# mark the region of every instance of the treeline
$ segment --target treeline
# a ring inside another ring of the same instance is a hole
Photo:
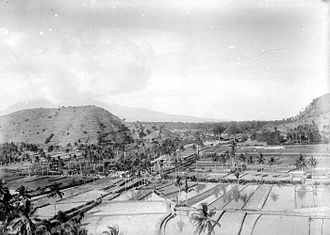
[[[253,132],[250,136],[250,140],[255,140],[259,142],[265,142],[270,145],[289,144],[297,144],[295,143],[304,144],[312,144],[321,143],[322,141],[322,137],[320,133],[319,132],[317,125],[313,124],[308,125],[307,124],[303,125],[299,125],[298,127],[291,129],[286,133],[281,134],[280,132],[276,127],[273,131],[269,130],[264,130],[260,132]]]
[[[156,125],[169,130],[194,130],[203,132],[206,131],[211,132],[216,129],[220,127],[226,129],[228,128],[235,133],[243,133],[251,130],[258,129],[259,129],[267,125],[278,125],[283,123],[286,121],[281,120],[278,120],[274,121],[232,121],[228,122],[206,123],[195,123],[173,122],[155,122],[150,124]],[[147,124],[149,123],[144,123]]]

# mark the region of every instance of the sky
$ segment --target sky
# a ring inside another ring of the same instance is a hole
[[[86,104],[93,100],[133,107],[140,107],[170,113],[212,118],[236,120],[259,120],[280,119],[296,115],[314,98],[329,92],[329,62],[328,57],[329,27],[329,4],[320,0],[179,0],[80,0],[0,0],[0,109],[4,109],[18,101],[44,98],[56,104],[79,105]]]

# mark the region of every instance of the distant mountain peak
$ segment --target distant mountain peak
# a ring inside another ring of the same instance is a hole
[[[36,108],[41,108],[39,107],[46,108],[54,108],[58,106],[54,104],[48,100],[44,98],[37,98],[39,99],[35,99],[20,101],[8,107],[7,109],[0,111],[0,115],[4,115],[13,113],[20,110]]]
[[[142,122],[185,122],[189,123],[216,122],[227,121],[229,120],[198,117],[186,115],[170,114],[162,112],[156,111],[151,110],[144,108],[129,107],[111,103],[109,104],[95,100],[89,100],[87,103],[85,100],[84,104],[88,105],[95,105],[103,108],[114,114],[122,119],[124,119],[129,122],[141,121]],[[43,107],[44,108],[54,108],[58,106],[43,98],[40,99],[24,101],[19,102],[11,106],[7,109],[1,112],[0,111],[0,115],[9,114],[20,110]],[[60,105],[61,106],[76,105],[78,104],[71,104],[68,102]]]

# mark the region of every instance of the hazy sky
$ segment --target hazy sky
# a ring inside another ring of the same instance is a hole
[[[0,8],[0,110],[18,101],[43,97],[55,103],[76,104],[85,104],[92,99],[134,107],[141,107],[165,112],[213,118],[223,118],[235,120],[260,119],[276,119],[295,115],[314,98],[328,92],[328,36],[329,14],[328,5],[320,0],[173,0],[169,1],[159,0],[81,0],[1,0]]]

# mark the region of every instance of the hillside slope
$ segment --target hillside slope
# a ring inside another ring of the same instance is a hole
[[[40,144],[44,144],[47,138],[49,139],[51,144],[65,145],[69,143],[74,144],[75,142],[88,143],[90,144],[97,143],[99,137],[110,139],[112,139],[113,136],[123,125],[120,119],[104,109],[94,106],[78,106],[78,107],[44,108],[29,109],[20,111],[4,116],[0,116],[0,142],[24,142]]]
[[[311,124],[316,124],[320,133],[324,136],[329,136],[330,134],[330,93],[329,93],[317,98],[315,98],[301,113],[294,117],[289,119],[285,124],[282,124],[277,128],[282,129],[287,129],[294,128],[300,125]]]

